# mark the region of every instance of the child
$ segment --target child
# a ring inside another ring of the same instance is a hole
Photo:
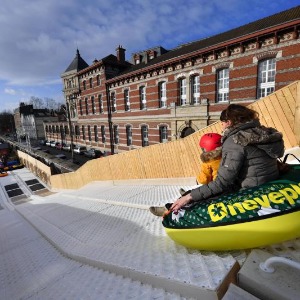
[[[196,178],[197,184],[206,184],[213,180],[217,177],[217,173],[220,163],[222,154],[221,151],[221,141],[222,135],[215,133],[207,133],[202,136],[199,142],[199,145],[203,152],[200,156],[201,162],[202,160],[201,170],[200,174]],[[157,216],[163,216],[167,212],[167,208],[163,207],[157,207],[153,206],[149,208],[151,213]],[[182,196],[186,193],[188,193],[191,191],[185,191],[182,187],[179,191]]]
[[[203,151],[200,157],[202,162],[201,169],[201,173],[197,177],[197,184],[206,184],[215,179],[217,175],[217,173],[221,159],[222,154],[221,149],[221,141],[222,135],[215,133],[207,133],[202,136],[200,140],[199,145]]]
[[[202,162],[200,174],[197,175],[196,180],[197,184],[206,184],[215,179],[217,175],[217,173],[221,159],[222,154],[221,149],[221,141],[222,135],[215,133],[207,133],[202,136],[199,142],[199,145],[203,152],[201,153],[200,158]],[[181,188],[179,193],[183,195],[187,192]]]

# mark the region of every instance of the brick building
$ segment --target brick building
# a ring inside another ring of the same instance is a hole
[[[74,65],[72,71],[69,67],[62,76],[64,87],[64,93],[67,105],[70,109],[70,124],[48,124],[44,128],[48,136],[56,128],[65,129],[66,140],[71,140],[69,125],[73,127],[73,139],[75,143],[116,153],[181,138],[218,120],[221,111],[230,103],[248,104],[300,79],[300,41],[299,37],[300,25],[300,6],[288,10],[211,37],[183,45],[171,50],[158,46],[132,55],[131,63],[125,60],[125,49],[120,45],[116,50],[116,55],[112,54],[100,60],[96,60],[89,66],[85,63]],[[80,56],[77,50],[77,63]],[[70,89],[70,82],[74,83]]]

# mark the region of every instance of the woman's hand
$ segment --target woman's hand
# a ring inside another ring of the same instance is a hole
[[[186,194],[188,195],[183,196],[177,200],[173,203],[170,209],[174,212],[177,213],[180,209],[182,207],[189,203],[192,199],[191,194]]]

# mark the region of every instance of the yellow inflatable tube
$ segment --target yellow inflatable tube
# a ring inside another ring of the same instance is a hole
[[[178,243],[189,248],[194,248],[203,250],[218,251],[243,249],[260,247],[285,241],[300,237],[300,211],[295,211],[275,216],[271,216],[253,221],[239,223],[227,225],[222,225],[213,227],[195,228],[184,229],[166,228],[165,229],[168,236]]]

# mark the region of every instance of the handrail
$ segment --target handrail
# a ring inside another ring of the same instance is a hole
[[[299,270],[300,270],[300,263],[287,258],[275,256],[276,257],[272,257],[268,258],[265,262],[260,263],[260,265],[259,265],[261,270],[268,273],[272,273],[276,270],[275,269],[273,266],[274,264],[279,263],[287,265],[295,268]]]

